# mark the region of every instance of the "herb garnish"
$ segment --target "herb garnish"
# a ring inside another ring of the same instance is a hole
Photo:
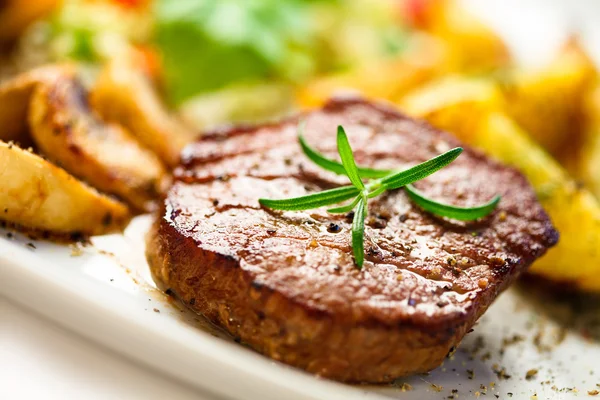
[[[342,163],[329,159],[309,146],[302,135],[303,124],[299,128],[299,143],[306,156],[312,161],[324,169],[340,175],[346,175],[352,184],[300,197],[279,200],[267,199],[259,199],[260,204],[271,209],[296,211],[312,209],[340,203],[353,198],[349,204],[326,210],[331,213],[347,213],[355,209],[352,226],[352,246],[356,265],[361,268],[364,261],[364,240],[365,220],[367,215],[368,199],[373,198],[389,190],[404,188],[409,198],[427,212],[443,217],[466,221],[475,220],[489,215],[497,206],[501,197],[497,196],[487,203],[473,207],[458,207],[438,202],[428,198],[411,184],[428,176],[450,164],[462,153],[463,149],[459,147],[453,149],[422,163],[402,171],[383,170],[357,166],[346,134],[342,126],[338,126],[337,135],[337,147]],[[366,184],[363,179],[370,179]]]

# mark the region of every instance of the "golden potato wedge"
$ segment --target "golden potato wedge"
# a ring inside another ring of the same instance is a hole
[[[550,63],[541,69],[529,70],[516,70],[504,76],[500,86],[506,99],[507,113],[539,143],[561,161],[578,148],[581,143],[582,113],[583,102],[589,87],[598,76],[593,63],[576,40],[570,40]]]
[[[37,86],[32,97],[29,112],[29,121],[31,134],[40,152],[77,177],[105,192],[114,194],[142,211],[148,211],[152,209],[153,202],[161,192],[164,177],[166,173],[162,164],[156,155],[138,143],[132,135],[120,126],[103,123],[89,107],[86,90],[77,79],[70,76],[61,76],[51,82]]]
[[[9,141],[16,141],[25,145],[29,144],[27,113],[29,108],[30,99],[34,90],[38,84],[51,81],[60,75],[71,75],[74,71],[71,65],[54,65],[37,68],[18,76],[0,85],[0,140]]]
[[[427,119],[433,126],[449,127],[468,143],[475,139],[468,136],[477,134],[476,129],[480,122],[481,114],[491,111],[502,110],[504,106],[504,99],[498,87],[489,80],[481,79],[468,79],[458,76],[450,76],[433,81],[406,95],[399,103],[403,109],[409,113]]]
[[[169,114],[151,85],[142,72],[135,68],[131,60],[127,57],[120,57],[112,60],[104,69],[91,92],[91,103],[93,107],[104,119],[121,124],[126,128],[145,146],[154,152],[169,168],[178,165],[180,152],[185,145],[193,140],[196,135],[190,130]]]
[[[578,185],[554,159],[542,149],[509,117],[502,113],[502,104],[497,102],[498,90],[492,83],[466,81],[462,87],[459,80],[446,81],[431,84],[405,97],[401,104],[402,109],[412,115],[426,119],[436,126],[453,133],[466,143],[481,149],[489,155],[522,171],[528,178],[537,192],[539,200],[551,217],[561,236],[559,243],[532,266],[531,271],[557,281],[567,281],[583,289],[600,291],[600,266],[597,261],[600,256],[600,204],[589,191]]]
[[[0,141],[0,213],[0,219],[30,229],[50,232],[60,235],[96,235],[121,231],[130,219],[129,210],[124,204],[99,193],[94,189],[79,181],[62,169],[57,167],[40,157],[13,144]]]
[[[592,191],[596,198],[600,200],[600,83],[597,83],[586,99],[586,105],[585,109],[586,113],[583,143],[579,152],[577,153],[567,161],[569,165],[579,179]]]

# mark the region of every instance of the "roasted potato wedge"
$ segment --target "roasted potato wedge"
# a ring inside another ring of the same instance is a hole
[[[178,165],[180,152],[185,145],[191,141],[195,136],[192,131],[177,121],[173,116],[169,114],[151,85],[142,72],[135,68],[133,62],[127,57],[116,58],[108,64],[99,77],[91,93],[91,102],[93,107],[104,119],[121,124],[126,128],[145,146],[154,152],[169,168]]]
[[[570,40],[549,64],[541,69],[531,70],[515,70],[504,75],[500,87],[506,99],[506,112],[537,141],[553,155],[562,161],[581,144],[582,112],[584,99],[591,84],[598,76],[593,63],[576,40]]]
[[[586,113],[583,143],[579,152],[569,159],[568,164],[574,170],[576,175],[594,194],[600,201],[600,84],[599,82],[587,97],[585,109]]]
[[[162,184],[166,173],[158,157],[149,150],[139,144],[133,136],[120,126],[105,123],[98,118],[89,106],[87,99],[87,91],[76,78],[69,76],[61,76],[51,82],[38,85],[34,91],[29,109],[29,121],[31,134],[40,152],[77,177],[89,183],[102,191],[113,194],[125,200],[139,210],[148,211],[152,209],[153,201],[162,191]]]
[[[71,65],[62,65],[60,66],[53,66],[41,67],[20,75],[0,85],[0,140],[9,141],[16,141],[26,145],[30,144],[29,131],[27,118],[30,100],[34,90],[39,84],[46,82],[50,82],[60,75],[71,75],[74,71]]]
[[[94,189],[81,182],[63,170],[40,157],[13,144],[0,141],[0,213],[0,219],[29,229],[47,231],[61,235],[97,235],[120,231],[124,228],[130,217],[127,206],[118,201],[99,193]]]
[[[589,191],[577,184],[567,173],[560,164],[541,148],[509,117],[504,114],[502,103],[498,103],[499,89],[491,83],[483,81],[462,81],[455,79],[433,83],[406,96],[401,103],[402,109],[412,115],[426,119],[436,126],[453,133],[463,141],[482,150],[491,156],[516,167],[526,175],[534,187],[542,204],[551,217],[561,236],[559,243],[532,266],[531,271],[554,280],[569,282],[583,289],[600,291],[600,267],[597,262],[600,252],[600,204]]]

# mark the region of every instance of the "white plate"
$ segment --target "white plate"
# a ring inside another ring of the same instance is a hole
[[[555,302],[546,296],[528,294],[522,285],[507,292],[492,306],[453,357],[427,376],[413,376],[388,386],[350,386],[322,380],[265,358],[234,342],[195,315],[170,302],[152,283],[144,256],[144,235],[151,219],[146,216],[135,219],[124,234],[95,238],[92,246],[83,249],[30,240],[19,234],[7,239],[8,231],[0,230],[0,293],[47,316],[65,326],[102,344],[176,378],[226,397],[237,399],[370,399],[393,398],[426,400],[447,398],[457,389],[458,398],[501,398],[528,399],[535,394],[541,399],[568,399],[600,388],[600,344],[585,338],[579,320],[568,320],[569,330],[565,330],[564,312],[573,302]],[[539,1],[509,2],[489,1],[487,8],[472,0],[467,2],[509,39],[516,38],[516,54],[526,61],[543,58],[565,35],[555,34],[540,47],[539,37],[545,37],[543,28],[531,28],[528,32],[537,33],[528,41],[517,34],[519,28],[509,26],[520,18],[527,22],[527,6],[531,12]],[[586,31],[600,25],[582,22],[579,26],[585,31],[586,42],[598,60],[600,37]],[[597,20],[600,10],[596,14],[581,12],[582,21]],[[585,312],[588,317],[600,316],[599,306]],[[527,370],[538,370],[531,380],[526,379]],[[502,368],[511,379],[499,379]],[[589,4],[592,11],[600,3]],[[545,21],[554,24],[552,17]]]
[[[555,344],[564,332],[558,323],[547,315],[547,308],[536,305],[536,297],[530,298],[514,289],[503,295],[485,315],[473,332],[469,334],[453,358],[427,376],[417,376],[401,380],[394,386],[348,386],[322,380],[267,359],[232,341],[198,317],[174,304],[153,286],[143,254],[143,237],[151,218],[145,216],[136,218],[124,234],[94,238],[92,247],[64,246],[32,240],[20,235],[0,240],[0,280],[2,293],[81,334],[186,382],[235,399],[374,399],[382,398],[422,399],[445,399],[456,389],[461,398],[474,398],[486,391],[488,396],[495,394],[505,399],[510,391],[517,399],[528,398],[537,392],[539,398],[564,399],[570,394],[551,389],[576,388],[580,391],[594,390],[596,383],[600,383],[600,376],[591,375],[600,358],[600,346],[581,337],[578,332],[567,333],[560,345]],[[524,339],[506,347],[502,356],[503,341],[510,339],[518,335]],[[503,368],[512,378],[501,380],[494,371]],[[525,379],[527,371],[535,368],[540,372],[530,381]],[[543,345],[555,348],[550,352],[539,350],[535,338]],[[411,384],[412,390],[402,392],[402,383]],[[7,231],[0,230],[0,235],[6,237]]]

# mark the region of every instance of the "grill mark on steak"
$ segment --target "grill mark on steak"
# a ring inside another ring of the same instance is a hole
[[[407,168],[461,144],[453,137],[380,105],[351,100],[330,102],[324,109],[276,124],[212,133],[186,148],[165,201],[164,217],[157,221],[147,253],[155,278],[188,303],[194,299],[192,307],[268,356],[335,379],[357,381],[386,381],[405,373],[422,372],[435,367],[457,343],[498,294],[532,262],[559,238],[524,177],[518,171],[501,165],[468,148],[454,163],[415,185],[433,199],[464,206],[486,202],[496,194],[504,196],[496,212],[480,221],[468,222],[449,220],[423,212],[399,189],[370,200],[365,239],[365,264],[363,270],[355,269],[350,244],[351,217],[328,214],[324,208],[299,212],[275,211],[259,207],[258,198],[282,198],[293,197],[349,183],[347,179],[316,167],[303,155],[296,138],[299,119],[306,119],[305,135],[309,143],[332,158],[336,153],[335,127],[343,124],[355,150],[357,163],[378,168]],[[193,287],[183,284],[192,277],[196,283]]]

